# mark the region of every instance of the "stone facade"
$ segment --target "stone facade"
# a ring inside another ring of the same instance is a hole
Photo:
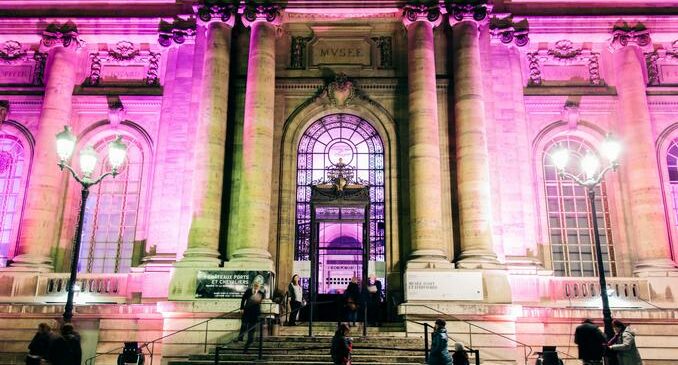
[[[79,207],[79,186],[58,169],[53,137],[68,124],[79,139],[77,151],[88,144],[98,146],[118,134],[135,147],[140,167],[134,181],[131,168],[111,190],[96,190],[97,198],[89,209],[91,242],[108,242],[81,252],[81,279],[89,301],[109,304],[76,306],[76,319],[98,339],[88,345],[87,356],[107,351],[120,333],[143,342],[235,308],[233,300],[209,301],[194,298],[198,270],[262,270],[275,272],[274,289],[285,290],[290,276],[306,266],[298,256],[298,153],[303,135],[316,120],[337,114],[354,116],[370,124],[383,143],[383,259],[371,263],[386,284],[390,316],[427,317],[437,310],[497,327],[500,333],[539,346],[545,336],[561,346],[573,345],[558,335],[584,316],[595,316],[599,298],[586,202],[564,192],[570,185],[549,185],[548,153],[555,143],[576,143],[597,151],[608,132],[618,136],[625,146],[618,170],[605,175],[600,213],[614,316],[637,322],[648,336],[657,321],[676,327],[678,283],[678,162],[671,153],[678,153],[678,8],[637,1],[600,3],[508,1],[398,2],[376,7],[365,1],[345,8],[334,3],[287,1],[284,6],[224,1],[111,1],[109,6],[97,1],[0,1],[0,170],[18,163],[11,146],[21,145],[23,168],[0,178],[7,187],[1,192],[0,297],[14,323],[28,331],[38,319],[57,319],[63,301]],[[414,278],[453,282],[473,276],[454,298],[419,293]],[[640,350],[652,365],[678,358],[676,345],[649,346]],[[170,358],[200,345],[192,336],[161,345],[158,353]],[[23,340],[6,352],[22,352]],[[224,328],[237,327],[234,321],[224,319]],[[118,311],[125,316],[119,323],[112,321]],[[212,343],[223,334],[209,332]]]

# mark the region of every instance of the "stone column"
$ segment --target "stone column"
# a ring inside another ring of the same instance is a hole
[[[449,20],[453,30],[453,53],[454,101],[456,138],[457,176],[461,238],[461,254],[456,265],[460,268],[500,268],[493,246],[489,159],[487,141],[479,42],[479,23],[487,18],[487,8],[483,5],[464,6],[455,4],[450,12]]]
[[[193,183],[193,210],[188,239],[188,246],[183,258],[176,266],[216,267],[220,263],[218,251],[223,183],[223,173],[225,152],[230,61],[231,31],[235,21],[235,7],[211,8],[200,6],[197,10],[200,18],[206,28],[206,35],[200,111],[198,133],[195,145],[195,173]]]
[[[251,28],[248,67],[245,98],[243,140],[242,175],[241,181],[239,226],[242,241],[238,243],[238,248],[233,252],[231,260],[224,266],[236,268],[243,267],[261,270],[273,270],[273,263],[268,249],[269,244],[273,150],[275,74],[275,47],[276,27],[279,23],[280,15],[278,6],[248,6],[243,9],[242,20],[245,25]]]
[[[664,209],[654,139],[646,92],[646,87],[641,60],[643,47],[653,48],[648,31],[614,30],[613,40],[610,48],[613,52],[617,91],[619,96],[621,119],[619,126],[622,131],[625,151],[621,158],[620,171],[624,174],[628,191],[631,243],[635,258],[634,273],[643,275],[653,272],[664,272],[676,270],[671,258],[667,224],[664,218]]]
[[[18,247],[18,255],[14,258],[11,266],[19,270],[34,271],[53,271],[52,254],[56,244],[61,212],[60,208],[64,175],[57,166],[57,159],[55,147],[55,136],[67,125],[71,124],[72,97],[75,80],[75,51],[79,46],[77,28],[71,24],[60,26],[50,25],[43,33],[41,44],[41,51],[49,51],[47,65],[44,96],[35,141],[34,153],[21,225]]]
[[[445,243],[441,241],[442,223],[441,182],[441,165],[435,62],[433,28],[440,24],[442,16],[438,6],[410,5],[404,7],[403,20],[408,32],[409,143],[409,151],[411,223],[411,252],[408,267],[424,265],[429,268],[432,261],[451,269],[451,264],[444,249]]]

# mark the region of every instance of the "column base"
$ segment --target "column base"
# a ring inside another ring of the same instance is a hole
[[[218,267],[222,261],[219,258],[219,252],[213,249],[209,248],[188,248],[184,253],[184,257],[179,261],[174,264],[175,267]]]
[[[636,263],[633,272],[634,276],[642,277],[663,276],[669,276],[669,273],[673,273],[678,272],[678,268],[677,268],[675,263],[669,259],[657,259],[655,260],[642,260]]]
[[[425,249],[421,250],[416,250],[411,253],[406,265],[406,270],[413,269],[448,270],[452,270],[454,266],[443,252],[439,250],[429,249]]]
[[[54,267],[52,261],[49,257],[40,255],[27,254],[23,254],[15,257],[12,261],[11,266],[1,269],[8,271],[37,272],[54,272]]]
[[[233,270],[264,271],[268,271],[275,272],[273,262],[270,253],[266,250],[254,248],[241,248],[243,249],[238,249],[231,255],[231,259],[224,263],[224,267]]]
[[[146,272],[169,272],[174,266],[176,262],[176,254],[172,253],[157,253],[150,256],[144,257],[140,266]]]
[[[498,261],[497,257],[494,253],[483,250],[465,250],[460,256],[456,263],[456,267],[460,269],[480,269],[499,270],[503,270],[507,267]]]

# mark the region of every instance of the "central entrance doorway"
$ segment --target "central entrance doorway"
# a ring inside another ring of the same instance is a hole
[[[350,166],[340,161],[328,169],[328,181],[312,186],[311,203],[311,279],[309,287],[312,300],[317,303],[313,315],[316,320],[325,321],[337,321],[342,319],[345,292],[350,282],[363,283],[367,282],[370,243],[369,226],[370,202],[369,185],[353,183],[353,174]]]

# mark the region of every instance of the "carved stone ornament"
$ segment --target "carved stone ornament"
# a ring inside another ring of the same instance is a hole
[[[612,33],[612,40],[610,44],[611,51],[615,51],[627,46],[632,45],[638,46],[642,49],[649,49],[652,43],[649,31],[646,28],[643,24],[639,23],[632,27],[625,23],[614,26]]]
[[[160,61],[160,53],[152,51],[148,49],[143,50],[139,47],[128,41],[121,41],[107,50],[101,50],[90,54],[90,73],[85,82],[87,86],[98,86],[102,84],[130,84],[139,83],[148,86],[159,86],[158,70]],[[126,73],[115,78],[115,71],[125,72]],[[141,70],[138,76],[133,70]]]
[[[10,105],[8,100],[0,100],[0,125],[6,121],[9,111]]]
[[[16,67],[16,72],[10,72],[0,80],[0,84],[11,85],[28,85],[39,86],[43,84],[43,77],[47,54],[34,50],[26,48],[20,43],[16,41],[10,40],[0,46],[0,64],[8,65],[10,67]]]
[[[108,118],[110,123],[115,126],[119,125],[125,118],[125,109],[122,102],[118,96],[110,96],[107,98],[108,110]]]
[[[373,37],[372,39],[380,50],[379,67],[383,69],[388,69],[393,67],[393,58],[392,41],[392,37],[389,36]]]
[[[529,75],[528,86],[539,86],[544,84],[542,69],[545,65],[552,66],[569,66],[576,65],[586,66],[588,71],[587,79],[589,85],[596,86],[605,85],[600,75],[599,54],[588,49],[576,48],[570,40],[560,40],[552,47],[548,49],[540,49],[536,51],[527,53],[527,59],[529,71]]]
[[[354,82],[349,79],[345,74],[341,73],[335,76],[335,80],[327,84],[324,89],[320,92],[319,97],[326,97],[330,104],[337,107],[343,107],[350,104],[353,99],[362,97],[362,93],[355,87]]]
[[[415,22],[420,21],[426,21],[431,23],[435,26],[439,25],[441,21],[442,17],[441,11],[439,6],[435,3],[431,4],[408,4],[403,7],[403,23],[407,26]]]
[[[645,56],[648,78],[648,86],[659,86],[663,84],[674,84],[678,83],[678,77],[672,76],[676,73],[670,72],[662,74],[662,68],[666,67],[669,68],[678,69],[678,40],[676,40],[667,47],[665,48],[660,48],[651,52],[646,53]]]
[[[307,57],[306,54],[308,42],[312,39],[312,37],[296,36],[291,36],[291,46],[290,53],[291,57],[290,66],[291,69],[304,69],[306,66],[306,61]]]
[[[528,33],[529,29],[529,25],[526,19],[518,22],[515,22],[512,16],[504,18],[493,17],[490,21],[490,33],[494,39],[498,39],[502,44],[509,44],[513,43],[519,47],[523,47],[529,43],[529,37]]]
[[[281,7],[278,5],[248,4],[247,4],[240,7],[239,12],[241,15],[241,19],[244,25],[248,27],[254,22],[263,21],[276,25],[280,25],[281,19]]]
[[[464,21],[473,21],[477,23],[485,21],[492,9],[491,5],[488,5],[487,0],[459,0],[461,1],[456,1],[445,4],[445,9],[449,17],[450,25],[454,26],[456,23]]]
[[[169,47],[173,42],[177,44],[182,44],[189,40],[193,40],[196,33],[196,19],[194,18],[183,19],[176,17],[170,22],[162,20],[159,25],[159,36],[158,41],[161,46],[165,47]]]
[[[68,22],[62,25],[54,23],[49,24],[42,33],[41,46],[47,48],[58,46],[68,47],[72,45],[76,47],[80,47],[84,45],[83,41],[79,39],[77,27],[73,22]]]
[[[232,27],[234,26],[236,16],[239,6],[237,0],[236,2],[229,0],[202,0],[199,4],[194,6],[194,10],[197,15],[199,20],[204,23],[208,23],[216,21],[219,21]]]

